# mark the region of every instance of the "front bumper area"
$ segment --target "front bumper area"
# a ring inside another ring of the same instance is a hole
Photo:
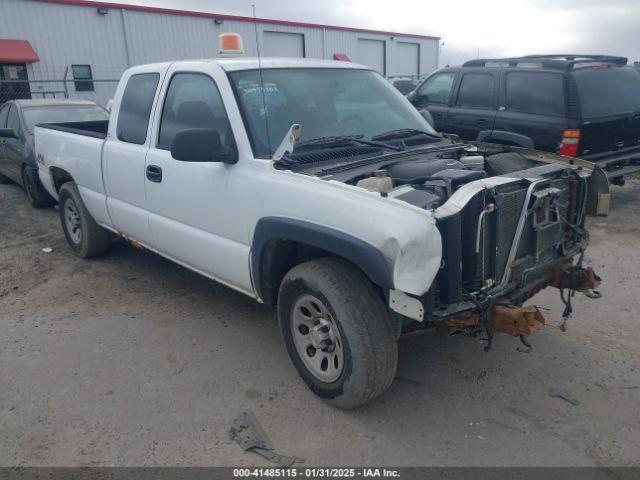
[[[479,308],[462,315],[458,315],[447,318],[442,322],[449,328],[449,334],[462,333],[466,331],[472,331],[482,326],[483,315],[487,315],[490,333],[505,333],[512,336],[529,336],[543,328],[545,321],[544,317],[537,306],[517,306],[523,298],[528,298],[547,286],[552,286],[562,291],[567,290],[569,296],[576,292],[588,292],[597,288],[601,284],[601,279],[590,266],[586,268],[575,266],[570,262],[566,262],[559,265],[543,277],[532,282],[504,297],[495,299],[491,302],[485,311]]]

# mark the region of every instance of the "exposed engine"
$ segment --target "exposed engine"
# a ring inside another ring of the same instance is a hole
[[[587,235],[583,228],[587,189],[586,179],[576,167],[533,160],[513,151],[497,152],[479,151],[448,158],[402,160],[372,172],[367,172],[355,181],[356,185],[434,212],[443,241],[443,266],[435,284],[425,300],[432,307],[427,309],[432,320],[449,317],[458,311],[474,307],[472,302],[480,291],[484,297],[509,295],[513,304],[519,305],[552,281],[550,274],[554,267],[580,253],[586,247]]]
[[[435,209],[447,201],[455,191],[467,183],[493,176],[501,175],[536,167],[539,163],[526,158],[515,152],[507,152],[490,155],[486,157],[478,154],[462,155],[458,158],[447,158],[416,160],[404,160],[390,165],[383,169],[371,172],[366,172],[356,185],[371,191],[379,192],[425,209]]]

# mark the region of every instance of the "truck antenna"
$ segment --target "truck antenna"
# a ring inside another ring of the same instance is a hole
[[[254,28],[257,52],[258,64],[258,68],[260,79],[260,87],[265,118],[265,125],[267,141],[267,145],[269,152],[269,157],[273,156],[272,155],[272,149],[270,135],[268,113],[267,105],[266,103],[265,88],[262,69],[261,62],[261,57],[259,37],[257,24],[256,11],[255,4],[252,4],[252,8],[254,23]]]

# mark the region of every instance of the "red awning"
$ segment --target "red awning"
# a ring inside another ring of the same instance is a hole
[[[0,62],[7,63],[28,63],[39,62],[40,60],[37,54],[27,40],[0,39]]]

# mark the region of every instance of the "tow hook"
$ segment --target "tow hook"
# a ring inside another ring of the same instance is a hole
[[[551,285],[561,290],[565,289],[569,289],[582,292],[590,298],[601,298],[601,293],[595,290],[600,284],[602,279],[597,275],[591,267],[586,268],[565,264],[558,267],[553,274]]]
[[[592,299],[598,299],[602,297],[602,296],[601,292],[592,289],[588,289],[588,290],[583,291],[584,295],[589,298]]]
[[[600,285],[601,279],[594,271],[591,267],[583,268],[579,260],[578,265],[566,264],[561,265],[554,271],[551,284],[560,290],[560,297],[565,307],[562,316],[562,322],[559,328],[563,332],[567,332],[567,323],[572,314],[572,299],[578,291],[584,293],[588,298],[595,299],[601,298],[601,293],[595,289]]]

